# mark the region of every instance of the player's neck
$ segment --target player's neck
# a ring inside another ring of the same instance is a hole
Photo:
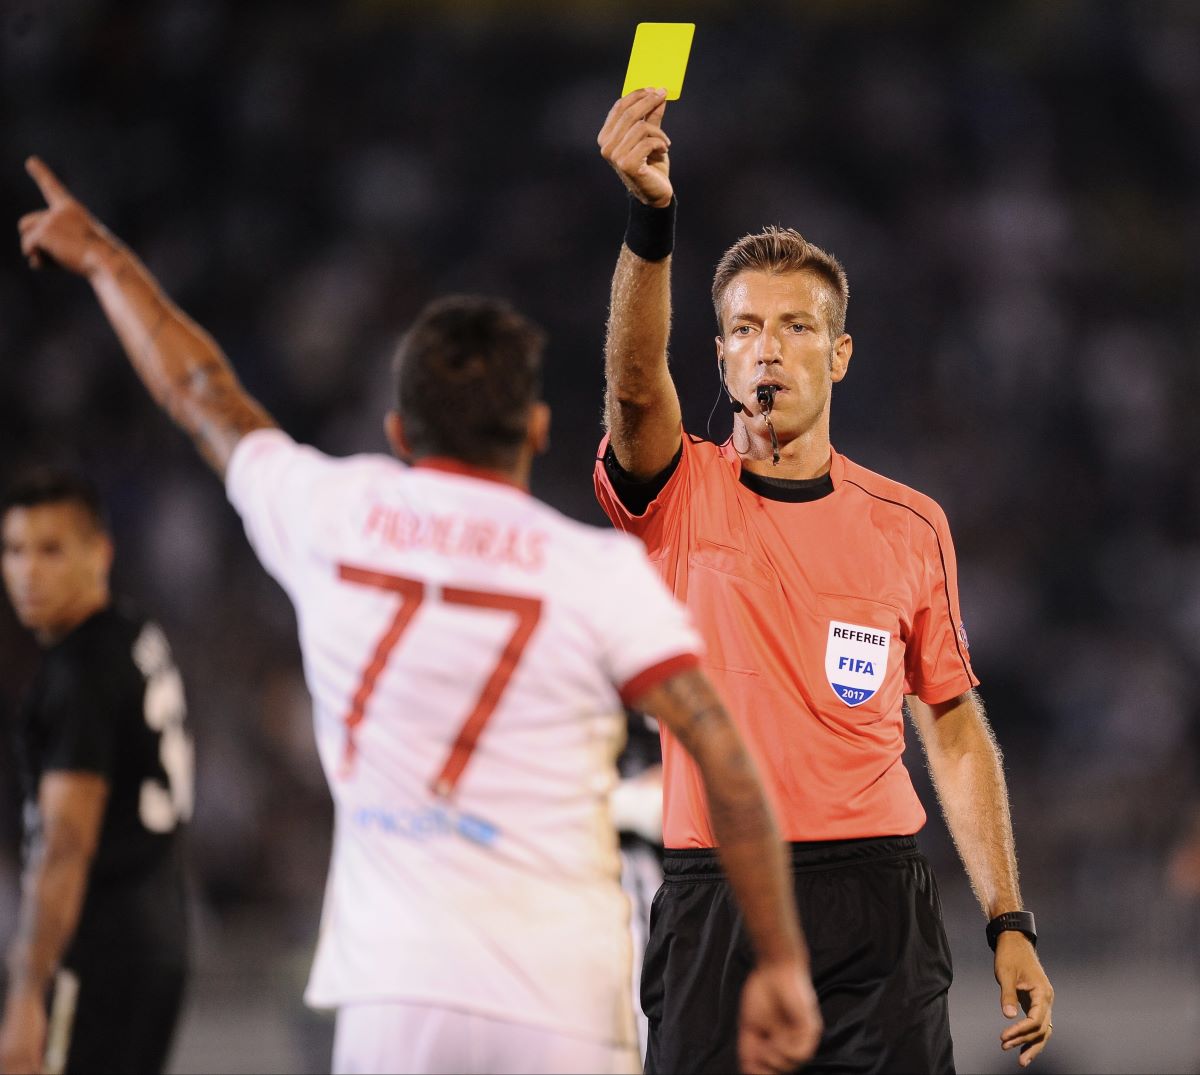
[[[32,629],[35,639],[42,648],[49,648],[59,643],[85,622],[107,607],[111,603],[110,591],[106,588],[81,594],[53,623]]]
[[[509,478],[513,483],[526,492],[530,492],[533,452],[523,452],[518,458],[516,462],[508,473]]]

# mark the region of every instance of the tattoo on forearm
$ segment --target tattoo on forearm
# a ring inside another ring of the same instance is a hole
[[[746,924],[760,957],[798,957],[804,949],[792,910],[791,888],[779,834],[752,760],[734,724],[708,680],[697,670],[672,677],[640,701],[669,728],[696,761],[703,778],[718,853],[745,915]]]
[[[665,722],[707,775],[719,768],[720,780],[705,779],[714,829],[727,840],[736,834],[738,840],[752,840],[774,831],[773,821],[767,811],[753,763],[740,739],[726,710],[706,679],[697,672],[674,676],[658,689],[652,707]]]
[[[714,720],[719,719],[725,715],[722,706],[714,703],[706,706],[692,713],[689,719],[689,731],[693,734],[699,733],[705,726]]]
[[[246,432],[275,425],[268,414],[243,389],[216,342],[182,312],[161,291],[156,282],[130,252],[118,247],[108,267],[108,283],[101,279],[96,284],[104,309],[118,334],[135,369],[156,401],[192,438],[208,462],[221,474],[235,445]]]
[[[158,318],[153,328],[147,337],[141,361],[143,365],[149,362],[150,350],[154,347],[163,328],[168,320],[169,312],[165,305],[161,305]]]

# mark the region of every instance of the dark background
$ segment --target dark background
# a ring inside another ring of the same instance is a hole
[[[739,235],[773,222],[795,227],[842,258],[850,276],[854,364],[834,396],[833,441],[843,453],[939,499],[954,530],[971,652],[1009,770],[1026,901],[1040,918],[1043,957],[1060,991],[1054,1047],[1037,1066],[1045,1071],[1194,1070],[1200,1054],[1200,978],[1194,901],[1167,883],[1171,850],[1187,837],[1199,788],[1193,733],[1200,710],[1200,443],[1195,416],[1200,335],[1200,5],[1126,0],[945,4],[874,0],[791,3],[244,3],[189,0],[5,0],[0,7],[0,218],[15,229],[0,250],[0,471],[45,454],[74,456],[96,477],[111,508],[118,548],[117,586],[163,622],[185,672],[198,751],[199,801],[191,834],[202,954],[178,1070],[315,1070],[328,1063],[328,1023],[299,1007],[327,861],[329,804],[313,750],[290,606],[252,557],[219,483],[139,387],[85,284],[57,273],[31,274],[18,254],[15,219],[41,203],[21,161],[38,152],[222,344],[246,384],[290,433],[333,453],[382,450],[390,351],[423,302],[447,290],[503,294],[550,331],[546,395],[555,412],[554,448],[535,473],[535,492],[572,516],[603,524],[589,480],[599,422],[607,283],[623,232],[624,198],[594,139],[618,92],[637,20],[693,20],[698,26],[683,98],[666,109],[679,211],[672,357],[689,427],[700,432],[717,393],[708,289],[715,260]],[[1016,1068],[994,1045],[1001,1022],[981,925],[915,752],[910,760],[932,816],[922,843],[938,865],[960,980],[952,998],[960,1068]],[[0,718],[7,723],[36,651],[0,608]],[[0,942],[12,935],[17,801],[5,745],[0,893]],[[727,435],[729,409],[718,405],[711,432]]]

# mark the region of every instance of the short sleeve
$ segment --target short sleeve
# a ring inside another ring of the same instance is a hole
[[[75,666],[60,660],[48,665],[46,687],[37,716],[44,737],[40,757],[42,771],[84,771],[111,778],[116,765],[118,732],[116,720],[128,708],[114,695],[114,684],[101,668],[87,675]]]
[[[280,429],[271,428],[253,431],[240,440],[231,458],[226,477],[227,496],[241,517],[250,543],[265,568],[289,590],[295,578],[305,550],[305,537],[310,532],[316,491],[323,481],[334,477],[336,461],[313,448],[298,444]]]
[[[626,507],[614,485],[603,460],[610,444],[607,434],[600,444],[594,470],[594,489],[600,506],[616,528],[641,539],[652,559],[659,559],[663,549],[670,545],[680,526],[682,507],[687,498],[687,491],[690,481],[694,448],[690,437],[683,432],[681,453],[678,462],[666,483],[642,513],[636,515]]]
[[[592,606],[600,636],[602,664],[611,682],[615,685],[626,705],[673,675],[697,666],[704,647],[685,607],[674,598],[652,568],[639,544],[619,535],[611,535],[604,572],[597,572]]]
[[[945,515],[937,505],[930,502],[928,521],[932,532],[923,550],[921,597],[914,612],[912,632],[906,650],[906,693],[916,693],[926,704],[937,704],[959,696],[980,683],[971,669],[967,639],[959,604],[956,556]]]

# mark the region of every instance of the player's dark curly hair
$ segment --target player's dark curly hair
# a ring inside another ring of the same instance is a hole
[[[761,232],[744,236],[725,252],[716,267],[712,291],[712,297],[719,328],[723,335],[723,303],[725,294],[734,277],[745,270],[779,273],[804,271],[813,273],[825,283],[829,299],[828,309],[831,337],[835,338],[844,333],[849,296],[849,287],[845,270],[836,257],[808,241],[794,229],[769,226]]]
[[[34,507],[49,504],[70,503],[79,507],[99,531],[109,532],[107,517],[101,497],[94,483],[82,473],[66,465],[43,463],[26,466],[11,477],[0,495],[0,520],[13,508]]]
[[[544,332],[502,300],[458,294],[430,302],[401,340],[394,362],[396,404],[413,457],[445,456],[478,466],[506,469],[514,461],[524,438],[529,408],[540,398]]]

